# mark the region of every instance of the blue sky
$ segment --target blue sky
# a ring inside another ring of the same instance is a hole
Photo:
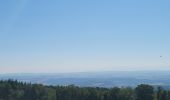
[[[71,72],[104,71],[116,71],[139,70],[170,70],[170,28],[170,1],[168,0],[47,0],[1,0],[0,3],[0,73],[50,73]]]

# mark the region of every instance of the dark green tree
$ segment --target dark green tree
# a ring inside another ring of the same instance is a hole
[[[154,95],[153,97],[154,93],[154,88],[153,87],[149,85],[141,84],[142,85],[138,85],[135,90],[136,94],[136,100],[154,100]]]

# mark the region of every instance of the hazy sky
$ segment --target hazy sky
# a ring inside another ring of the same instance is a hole
[[[170,70],[170,0],[0,0],[0,73],[26,73],[35,72],[39,73],[46,72],[66,72],[99,71],[141,70]]]

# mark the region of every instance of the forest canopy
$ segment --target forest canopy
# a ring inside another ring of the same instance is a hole
[[[92,87],[80,87],[72,85],[66,86],[48,86],[40,84],[34,84],[22,82],[20,82],[16,80],[1,80],[0,83],[0,100],[170,100],[170,91],[166,90],[165,90],[161,87],[154,88],[153,86],[145,84],[138,85],[136,88],[126,87],[121,87],[123,88],[117,87],[110,88]]]

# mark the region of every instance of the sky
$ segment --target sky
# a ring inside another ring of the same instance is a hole
[[[1,0],[0,3],[0,73],[54,73],[77,72],[110,71],[119,71],[154,70],[170,70],[170,45],[169,47],[170,39],[170,0]]]

